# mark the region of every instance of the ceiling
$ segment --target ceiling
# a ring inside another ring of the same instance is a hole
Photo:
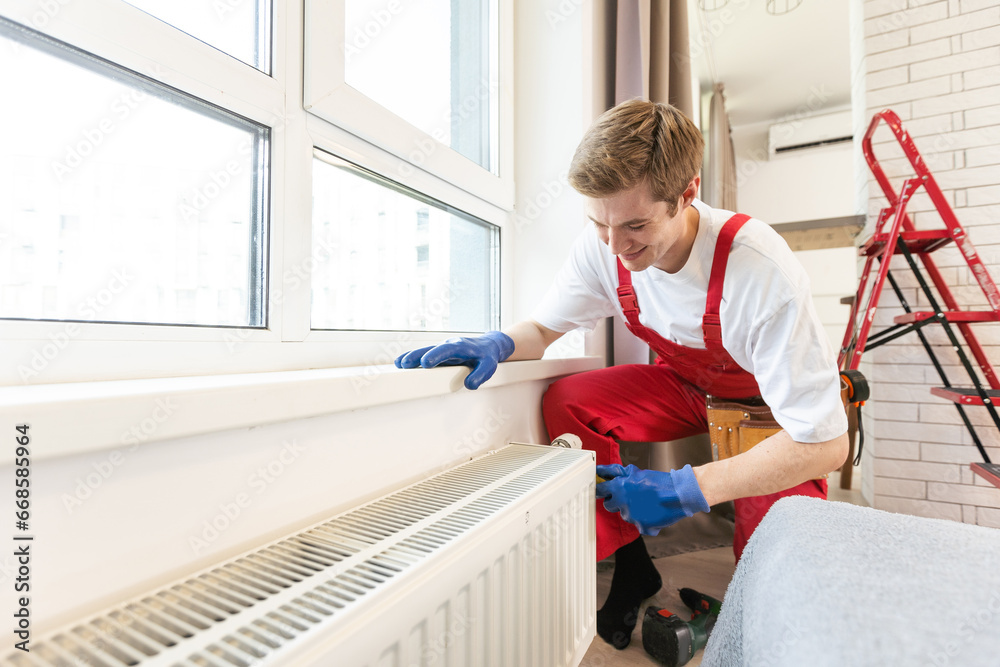
[[[729,0],[720,10],[702,11],[698,5],[719,5],[723,0],[690,0],[692,14],[691,45],[693,66],[703,91],[712,89],[713,79],[724,84],[727,110],[733,127],[794,117],[826,109],[842,108],[850,103],[849,3],[843,0],[803,0],[798,7],[784,15],[774,16],[766,11],[767,0]]]

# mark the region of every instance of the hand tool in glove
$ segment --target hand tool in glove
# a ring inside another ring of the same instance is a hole
[[[464,384],[469,390],[475,390],[493,375],[499,364],[513,354],[515,346],[514,341],[507,335],[499,331],[490,331],[480,336],[451,338],[437,345],[429,346],[405,353],[395,359],[395,366],[402,369],[431,368],[438,366],[466,365],[472,369],[465,379]]]
[[[690,465],[680,469],[667,472],[640,469],[633,465],[597,465],[596,474],[607,481],[596,485],[596,497],[604,499],[604,507],[610,512],[620,512],[623,519],[636,526],[643,535],[657,535],[661,529],[697,512],[706,512],[710,509]]]

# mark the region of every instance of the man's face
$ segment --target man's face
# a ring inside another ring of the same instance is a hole
[[[642,271],[653,266],[672,273],[684,266],[691,249],[697,229],[698,215],[687,208],[697,189],[697,178],[680,200],[675,215],[669,216],[667,202],[653,200],[648,185],[644,183],[606,198],[585,198],[585,209],[588,216],[594,223],[598,236],[622,262],[626,269],[633,272]]]

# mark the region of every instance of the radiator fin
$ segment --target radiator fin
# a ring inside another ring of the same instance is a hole
[[[346,614],[367,596],[510,505],[539,488],[569,466],[579,465],[581,452],[542,447],[510,446],[384,497],[52,635],[35,644],[30,655],[12,655],[10,664],[52,667],[86,665],[114,667],[137,665],[244,667],[260,665],[329,619]],[[568,552],[569,539],[555,540],[556,548],[547,548],[550,538],[539,525],[448,601],[410,628],[403,642],[386,647],[377,665],[427,664],[444,665],[531,664],[532,645],[540,644],[546,654],[540,664],[560,664],[576,647],[556,629],[567,619],[549,618],[538,628],[516,611],[526,605],[558,608],[558,614],[582,615],[572,623],[581,637],[593,612],[586,600],[572,600],[564,584],[551,591],[545,580],[559,582],[559,567],[580,568],[580,555]],[[561,530],[579,531],[565,506],[554,517]],[[569,511],[586,513],[590,490],[575,499]],[[514,632],[526,646],[500,640]],[[525,568],[525,559],[539,557],[540,565]],[[489,625],[471,623],[474,618],[493,619]]]

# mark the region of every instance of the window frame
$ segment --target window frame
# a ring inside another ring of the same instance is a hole
[[[268,264],[266,256],[269,240],[270,156],[270,127],[262,123],[252,123],[262,131],[256,134],[246,118],[239,117],[230,110],[185,93],[145,75],[120,66],[47,35],[42,34],[43,43],[37,49],[42,53],[88,71],[93,75],[111,79],[129,88],[155,97],[162,103],[175,105],[189,112],[250,133],[250,153],[260,160],[251,164],[251,188],[257,195],[250,212],[250,233],[260,235],[260,241],[247,243],[251,267],[246,277],[252,287],[248,290],[248,318],[252,321],[246,325],[226,325],[197,322],[188,323],[111,320],[80,320],[76,319],[13,317],[4,319],[19,321],[37,321],[148,326],[170,326],[220,328],[227,327],[262,329],[267,328],[267,310],[261,304],[260,295],[268,290]],[[5,23],[11,20],[2,18]]]
[[[490,311],[499,320],[501,302],[499,285],[500,281],[500,255],[499,240],[502,235],[500,222],[492,223],[483,216],[491,215],[488,209],[479,210],[482,215],[473,215],[464,210],[438,199],[428,196],[426,192],[412,189],[396,181],[390,180],[383,174],[372,172],[359,165],[317,147],[313,152],[314,160],[309,164],[314,165],[316,160],[354,173],[359,177],[368,179],[387,189],[393,190],[416,201],[421,201],[446,213],[457,215],[469,215],[481,222],[485,222],[492,227],[490,231],[491,239],[489,251],[493,258],[490,301]],[[315,340],[325,340],[318,334],[326,333],[340,335],[351,333],[373,333],[377,331],[391,333],[430,333],[450,336],[467,333],[475,333],[474,331],[455,329],[442,330],[408,331],[393,329],[375,329],[363,330],[332,328],[312,328],[311,292],[310,295],[310,335]],[[419,252],[420,248],[430,248],[427,244],[412,246]],[[498,322],[492,321],[489,328],[496,328]],[[313,247],[313,257],[318,253]],[[473,203],[466,199],[466,204]],[[451,193],[455,196],[459,193]]]
[[[499,105],[497,156],[498,173],[494,174],[450,147],[440,142],[350,86],[345,79],[345,55],[342,41],[329,37],[346,34],[346,0],[305,0],[305,26],[303,107],[311,114],[342,127],[405,161],[416,163],[410,156],[419,157],[419,167],[503,209],[510,210],[514,204],[513,161],[513,108],[511,92],[513,11],[512,0],[500,0],[498,16],[500,81],[496,91]],[[322,29],[327,25],[335,27],[332,32]]]
[[[513,228],[513,186],[509,176],[500,187],[496,176],[492,188],[480,189],[466,178],[455,181],[410,164],[395,154],[303,109],[304,69],[303,3],[293,0],[272,0],[271,75],[265,73],[120,0],[93,0],[84,4],[56,0],[54,12],[44,12],[32,0],[0,0],[1,15],[176,89],[270,127],[270,192],[266,202],[268,219],[266,328],[75,322],[30,320],[0,320],[0,340],[11,363],[0,366],[0,386],[276,371],[354,366],[365,367],[385,362],[394,351],[441,340],[441,332],[322,331],[310,329],[310,280],[294,280],[296,267],[305,267],[311,255],[311,193],[313,149],[323,150],[500,227],[500,322],[509,321],[510,303],[502,295],[509,292],[510,279],[507,230]],[[501,1],[501,139],[499,165],[511,173],[513,104],[511,99],[513,2]],[[510,189],[510,198],[495,197],[497,187]],[[41,371],[30,364],[40,359]]]
[[[268,33],[272,31],[272,23],[274,15],[273,4],[282,0],[263,0],[264,6],[263,12],[255,12],[257,20],[257,30],[254,36],[254,62],[250,62],[226,51],[221,47],[208,40],[204,40],[199,36],[188,33],[223,53],[257,69],[268,76],[272,75],[272,44],[267,41]],[[129,0],[125,0],[125,2],[143,11],[165,23],[182,31],[186,32],[184,27],[173,24],[170,20],[154,11],[149,11],[137,6]],[[225,4],[213,7],[218,13],[219,7],[225,8]],[[254,0],[255,4],[259,0]]]

